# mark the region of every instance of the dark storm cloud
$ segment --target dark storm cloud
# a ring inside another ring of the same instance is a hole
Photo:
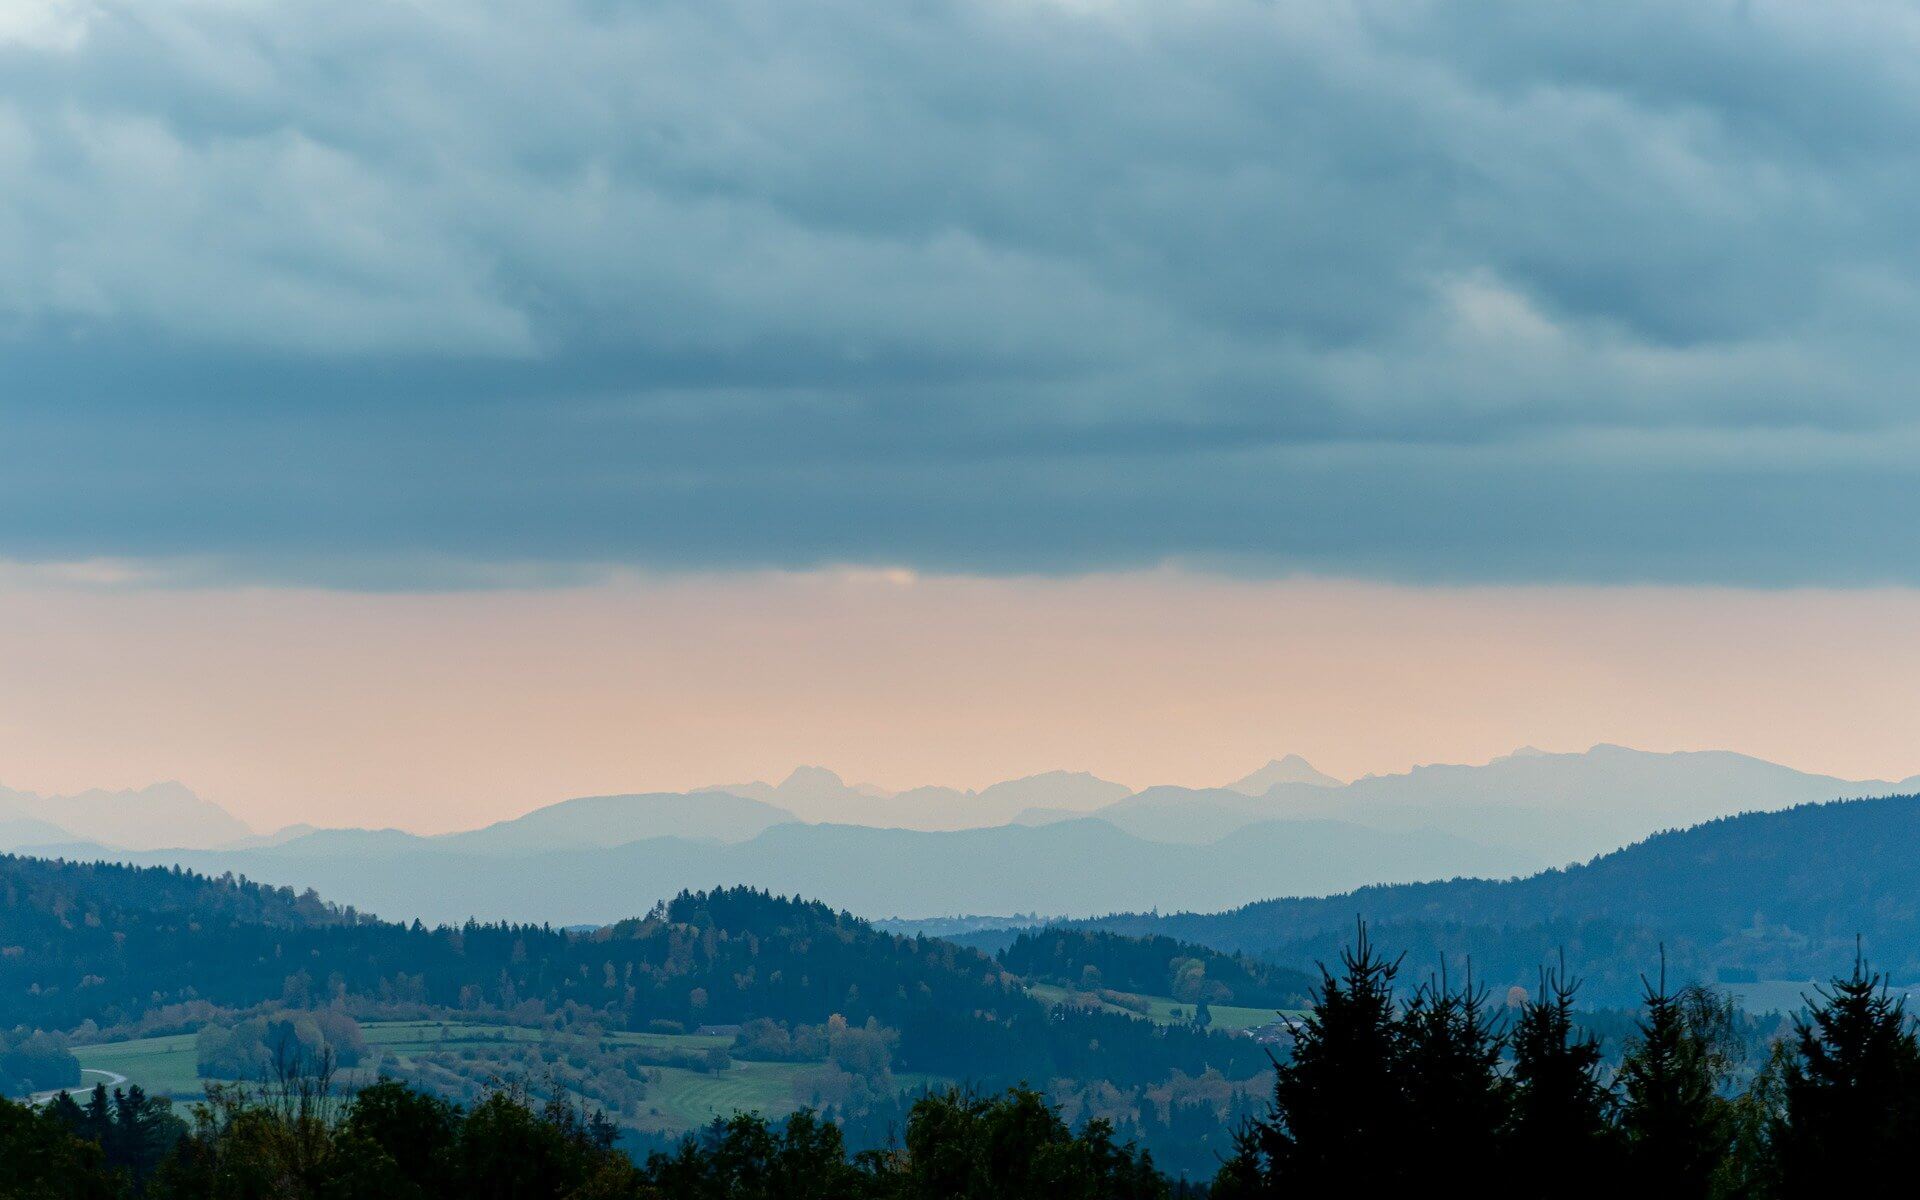
[[[1306,4],[731,2],[646,3],[172,4],[28,0],[0,26],[0,559],[166,559],[218,577],[385,587],[573,575],[608,565],[721,567],[865,562],[984,572],[1093,569],[1180,560],[1255,574],[1299,570],[1406,578],[1762,583],[1920,581],[1914,332],[1920,313],[1919,19],[1882,3]]]

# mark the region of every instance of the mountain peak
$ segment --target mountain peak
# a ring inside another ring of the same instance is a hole
[[[836,772],[824,767],[808,765],[799,765],[778,786],[779,790],[784,791],[804,788],[809,789],[824,787],[830,787],[837,790],[846,788],[845,782]]]
[[[1341,781],[1318,770],[1300,755],[1290,752],[1282,758],[1270,760],[1267,764],[1244,778],[1226,785],[1226,789],[1252,796],[1263,796],[1274,787],[1284,784],[1301,784],[1318,787],[1341,787]]]

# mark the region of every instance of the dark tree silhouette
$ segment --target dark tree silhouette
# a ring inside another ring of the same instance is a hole
[[[1646,980],[1639,1039],[1622,1064],[1618,1079],[1622,1094],[1621,1121],[1629,1183],[1634,1188],[1676,1198],[1707,1197],[1729,1151],[1732,1134],[1730,1105],[1716,1093],[1715,1047],[1701,1021],[1715,1018],[1718,1009],[1700,1003],[1697,991],[1669,992],[1663,955],[1657,983]]]
[[[1370,1195],[1399,1187],[1409,1176],[1406,1152],[1412,1125],[1409,1100],[1403,1084],[1406,1053],[1404,1032],[1395,1010],[1394,983],[1399,961],[1386,959],[1372,946],[1365,923],[1360,922],[1354,946],[1343,953],[1339,978],[1324,968],[1311,1013],[1295,1023],[1292,1055],[1277,1063],[1272,1114],[1256,1122],[1240,1153],[1242,1172],[1253,1171],[1273,1194],[1331,1194],[1336,1188]]]
[[[1508,1131],[1511,1167],[1524,1192],[1574,1197],[1612,1194],[1618,1179],[1618,1139],[1611,1121],[1614,1098],[1600,1076],[1601,1054],[1595,1041],[1575,1030],[1573,1001],[1580,982],[1567,974],[1563,960],[1558,968],[1541,970],[1538,994],[1523,1009],[1513,1034],[1513,1107]]]
[[[1402,1069],[1410,1120],[1409,1158],[1462,1181],[1482,1173],[1503,1157],[1502,1135],[1511,1096],[1500,1062],[1505,1040],[1486,1004],[1487,990],[1475,986],[1469,962],[1464,986],[1455,990],[1444,970],[1420,988],[1404,1012]],[[1458,1164],[1451,1171],[1442,1164]]]
[[[1810,1016],[1796,1019],[1796,1058],[1786,1067],[1785,1120],[1777,1135],[1782,1195],[1789,1198],[1857,1194],[1878,1186],[1893,1163],[1909,1161],[1920,1143],[1920,1047],[1902,997],[1891,996],[1882,975],[1872,971],[1857,950],[1852,972],[1809,997]]]

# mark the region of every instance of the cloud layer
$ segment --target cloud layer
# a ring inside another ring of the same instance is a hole
[[[1920,582],[1914,330],[1920,321],[1919,17],[1894,2],[1343,3],[778,0],[318,3],[22,0],[0,20],[0,554],[31,561],[142,560],[201,576],[385,587],[566,577],[608,566],[741,567],[866,563],[976,572],[1093,570],[1177,561],[1261,574],[1300,571],[1399,578],[1780,583]]]

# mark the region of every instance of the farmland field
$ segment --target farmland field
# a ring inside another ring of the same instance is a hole
[[[1281,1010],[1263,1007],[1215,1005],[1210,1007],[1213,1029],[1226,1032],[1242,1031],[1271,1023],[1279,1017]],[[1165,996],[1141,996],[1149,1009],[1144,1015],[1122,1006],[1103,1002],[1098,1005],[1107,1011],[1145,1017],[1161,1024],[1172,1024],[1190,1019],[1193,1005]],[[1051,984],[1031,984],[1027,991],[1038,999],[1051,1004],[1064,1003],[1070,995],[1087,995],[1083,993],[1070,993],[1068,989]]]
[[[639,1126],[666,1131],[689,1129],[741,1109],[778,1117],[797,1108],[805,1098],[796,1096],[794,1080],[818,1064],[738,1061],[720,1071],[704,1072],[676,1067],[652,1067],[656,1080],[641,1103]],[[204,1097],[204,1083],[196,1074],[196,1037],[192,1033],[78,1047],[74,1051],[82,1067],[126,1076],[128,1083],[185,1104]],[[391,1057],[398,1074],[406,1074],[416,1055],[510,1042],[539,1042],[545,1036],[542,1030],[467,1022],[404,1021],[366,1023],[360,1028],[369,1046]],[[732,1044],[730,1037],[619,1032],[606,1035],[605,1042],[653,1049],[703,1051]],[[901,1088],[916,1088],[936,1081],[925,1075],[898,1076]],[[343,1072],[343,1082],[350,1087],[367,1081],[368,1071]]]

